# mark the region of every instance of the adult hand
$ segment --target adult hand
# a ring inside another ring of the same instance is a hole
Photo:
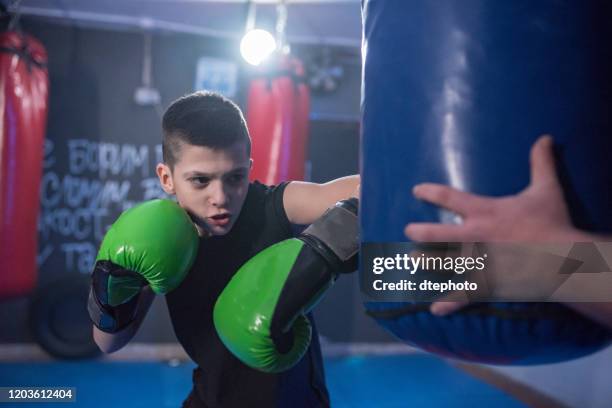
[[[414,223],[408,224],[405,229],[406,236],[413,241],[424,242],[564,242],[581,240],[582,234],[573,227],[560,183],[557,176],[552,148],[552,138],[547,135],[539,138],[531,148],[530,157],[531,179],[529,185],[516,195],[494,198],[467,193],[445,185],[430,183],[416,185],[412,190],[415,197],[455,212],[462,217],[462,224]],[[444,315],[457,310],[467,304],[466,300],[450,302],[434,302],[431,307],[432,314]]]

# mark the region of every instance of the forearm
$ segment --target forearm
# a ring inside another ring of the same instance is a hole
[[[328,188],[329,192],[330,198],[333,202],[331,205],[337,201],[355,196],[355,193],[358,192],[358,188],[360,184],[360,175],[351,175],[349,176],[342,177],[323,184],[324,187],[331,187],[333,188]]]
[[[326,183],[322,184],[295,181],[290,183],[285,190],[284,199],[284,204],[287,215],[291,223],[298,224],[310,224],[320,217],[326,210],[334,205],[338,201],[352,197],[357,197],[359,192],[360,178],[359,174],[336,179]]]
[[[573,302],[567,302],[566,305],[571,308],[589,318],[596,321],[612,330],[612,302],[583,302],[579,303]]]
[[[596,234],[589,232],[577,229],[573,227],[566,231],[561,234],[562,240],[564,242],[612,242],[612,235],[600,234]]]
[[[567,306],[599,323],[612,329],[612,302],[564,302]],[[608,235],[598,235],[578,230],[572,230],[567,236],[568,240],[572,242],[608,242],[612,241],[612,236]]]
[[[95,342],[104,353],[112,353],[122,348],[134,337],[140,326],[155,297],[155,295],[151,289],[147,286],[142,289],[137,307],[134,321],[121,331],[111,334],[98,329],[94,324],[93,329],[93,337]]]

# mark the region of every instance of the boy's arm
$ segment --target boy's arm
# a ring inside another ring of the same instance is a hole
[[[144,319],[155,297],[154,293],[147,285],[141,291],[135,315],[135,320],[122,330],[113,334],[104,332],[93,325],[93,338],[98,347],[105,353],[112,353],[122,348],[133,338]]]
[[[199,243],[197,232],[188,214],[175,202],[168,200],[152,200],[138,205],[125,211],[113,224],[107,232],[100,246],[93,269],[91,283],[87,305],[87,310],[91,320],[97,329],[92,329],[94,340],[101,350],[108,353],[115,351],[124,346],[134,335],[153,301],[154,293],[165,294],[179,286],[187,274],[196,257]]]
[[[322,216],[325,211],[330,207],[334,205],[337,201],[351,197],[358,197],[359,191],[360,175],[353,175],[333,180],[323,184],[295,181],[288,184],[285,190],[283,200],[285,210],[289,221],[293,224],[299,224],[303,225],[310,224]]]

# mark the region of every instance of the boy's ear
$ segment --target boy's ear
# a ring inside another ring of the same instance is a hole
[[[166,164],[162,163],[158,163],[156,167],[156,173],[159,179],[161,186],[165,193],[170,195],[174,195],[175,193],[171,169]]]

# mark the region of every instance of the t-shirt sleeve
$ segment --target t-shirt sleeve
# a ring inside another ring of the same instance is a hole
[[[266,211],[270,219],[274,220],[278,222],[278,226],[289,238],[295,235],[291,224],[286,213],[283,200],[285,189],[290,182],[283,182],[275,186],[270,186],[267,192],[266,206]]]

